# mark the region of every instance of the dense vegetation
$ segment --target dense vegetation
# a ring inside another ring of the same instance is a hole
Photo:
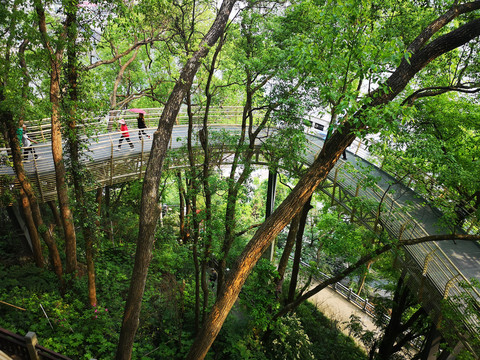
[[[122,195],[110,211],[115,230],[112,243],[106,237],[97,243],[96,262],[98,304],[86,307],[87,279],[84,275],[76,280],[66,292],[61,293],[58,280],[52,272],[39,269],[33,263],[27,247],[20,251],[19,240],[12,225],[5,218],[3,223],[9,225],[2,229],[2,263],[0,267],[2,300],[23,309],[3,305],[0,311],[0,326],[22,335],[29,331],[36,332],[41,345],[74,359],[111,358],[117,344],[125,298],[135,253],[135,226],[138,209],[137,199],[141,183],[136,182],[126,184],[117,190]],[[272,335],[267,342],[261,342],[261,334],[272,319],[266,310],[276,304],[275,294],[271,290],[271,282],[275,280],[275,268],[265,259],[258,266],[245,286],[238,304],[228,319],[214,347],[214,358],[243,359],[344,359],[347,353],[351,359],[365,359],[365,354],[347,337],[340,332],[340,325],[325,318],[312,306],[307,304],[299,309],[298,315],[291,315],[276,324]],[[163,226],[159,229],[144,298],[145,299],[134,357],[143,359],[184,358],[194,336],[194,272],[191,247],[180,244],[175,235],[178,231],[178,210],[172,205],[163,218]],[[260,191],[250,203],[253,207],[260,201],[264,191]],[[208,281],[213,290],[216,285],[215,281]],[[331,347],[337,349],[332,354]],[[175,201],[171,197],[169,204]]]
[[[6,207],[18,198],[33,246],[22,257],[3,212],[1,247],[4,258],[1,289],[7,301],[25,310],[2,306],[1,325],[15,331],[36,330],[44,345],[73,356],[129,359],[133,357],[222,358],[322,358],[355,352],[343,347],[343,337],[331,350],[330,325],[321,331],[310,323],[318,316],[304,302],[331,282],[344,281],[371,300],[377,287],[383,295],[373,298],[383,313],[392,314],[388,324],[379,322],[379,333],[366,332],[353,320],[350,331],[365,344],[372,359],[402,357],[412,340],[422,340],[414,358],[427,358],[434,350],[432,343],[438,329],[406,284],[409,278],[394,269],[393,261],[406,241],[432,241],[428,238],[398,239],[377,224],[368,229],[355,222],[354,211],[368,211],[378,219],[385,206],[360,198],[349,199],[344,209],[316,191],[347,147],[357,138],[367,145],[381,166],[444,214],[439,240],[477,241],[480,198],[478,133],[480,129],[478,51],[480,31],[480,1],[302,0],[289,2],[261,1],[142,1],[8,0],[0,9],[0,108],[1,144],[8,148],[0,157],[0,164],[13,167],[17,186],[13,192],[2,192],[1,202]],[[116,131],[116,115],[127,108],[163,108],[159,118],[148,120],[156,128],[143,180],[108,186],[97,185],[82,161],[85,154],[84,125],[99,117],[106,120],[107,131]],[[44,205],[25,169],[20,127],[41,127],[47,117],[52,136],[47,140],[53,156],[57,201]],[[329,122],[324,146],[308,167],[304,158],[307,140],[303,130],[311,113]],[[266,184],[254,176],[258,159],[281,178],[273,213],[266,215]],[[214,108],[239,106],[238,133],[211,130]],[[441,349],[446,355],[458,341],[455,311],[446,307]],[[173,154],[166,151],[181,108],[187,136],[182,149]],[[321,270],[332,276],[308,291],[305,285]],[[274,241],[278,243],[275,265],[260,259]],[[462,299],[468,306],[463,315],[478,317],[478,303]],[[364,173],[363,188],[373,187],[378,180]],[[299,268],[300,259],[310,263],[309,271]],[[475,350],[466,348],[462,356],[473,357]],[[219,167],[220,160],[228,159],[229,167]],[[465,339],[474,348],[478,339]],[[275,127],[266,138],[263,131]],[[168,170],[170,164],[183,166]]]

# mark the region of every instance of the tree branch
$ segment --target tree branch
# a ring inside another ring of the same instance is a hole
[[[306,300],[319,292],[328,286],[341,280],[368,262],[376,258],[382,254],[396,247],[408,245],[413,245],[426,242],[436,241],[455,240],[476,241],[480,241],[480,235],[448,234],[443,234],[441,235],[432,235],[414,239],[401,240],[394,244],[388,244],[362,257],[354,264],[348,267],[336,275],[331,277],[307,292],[303,295],[298,297],[295,301],[287,305],[276,314],[273,318],[273,321],[293,310]]]
[[[402,106],[407,104],[411,105],[417,100],[424,97],[431,97],[439,95],[447,92],[454,91],[471,94],[475,93],[480,92],[480,88],[469,88],[459,85],[461,86],[445,86],[429,87],[417,90],[406,98],[402,103]]]
[[[82,68],[82,70],[87,71],[102,65],[109,64],[113,63],[119,59],[127,55],[141,46],[154,43],[154,42],[159,40],[157,37],[155,38],[151,38],[137,42],[130,47],[130,48],[123,52],[115,55],[113,58],[106,60],[102,60],[89,65]]]

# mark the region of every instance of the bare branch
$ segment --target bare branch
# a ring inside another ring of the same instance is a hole
[[[238,237],[241,236],[250,230],[255,229],[253,228],[257,228],[263,224],[261,223],[257,223],[259,224],[254,224],[239,232],[234,235]]]
[[[130,48],[123,52],[115,55],[115,56],[110,59],[106,60],[102,60],[94,63],[90,65],[83,67],[83,69],[81,70],[87,71],[102,65],[109,64],[113,63],[119,59],[127,55],[138,48],[144,45],[151,44],[160,39],[156,37],[154,38],[149,38],[145,40],[139,41],[132,45]]]

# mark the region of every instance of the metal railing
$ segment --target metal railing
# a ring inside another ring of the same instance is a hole
[[[33,332],[28,332],[24,337],[4,329],[0,328],[0,350],[4,351],[10,356],[14,355],[23,360],[72,360],[67,357],[45,348],[39,345],[36,334]]]
[[[113,110],[101,116],[95,115],[89,116],[78,125],[82,134],[87,136],[105,134],[115,132],[118,127],[118,120],[124,120],[130,129],[136,129],[138,114],[125,110]],[[243,107],[235,106],[225,106],[223,107],[212,107],[209,112],[208,120],[210,124],[240,124],[243,113]],[[51,124],[50,119],[40,119],[42,120],[25,121],[30,136],[40,142],[47,142],[51,140]],[[163,108],[144,108],[145,113],[144,117],[147,128],[156,128]],[[181,109],[176,120],[176,125],[184,125],[188,124],[188,115],[185,109]],[[194,107],[193,112],[193,120],[197,123],[202,123],[204,114],[201,107]]]
[[[135,121],[137,115],[125,111],[109,114],[106,122],[92,121],[90,127],[97,132],[96,141],[91,143],[90,153],[109,153],[103,158],[85,160],[92,174],[97,180],[99,186],[113,184],[135,178],[141,177],[145,170],[149,154],[149,143],[144,140],[133,142],[141,150],[133,154],[114,151],[120,134],[116,132],[109,132],[109,124],[121,118],[131,122]],[[368,187],[359,186],[364,180],[364,176],[357,172],[350,172],[345,166],[345,162],[339,161],[328,175],[328,179],[340,186],[352,197],[361,197],[383,203],[383,210],[378,219],[378,224],[388,231],[392,237],[399,239],[423,237],[429,235],[425,228],[409,214],[403,211],[404,206],[396,201],[394,197],[389,194],[385,194],[385,189],[378,186]],[[461,272],[435,242],[429,242],[421,244],[404,247],[407,252],[415,261],[423,276],[430,277],[442,297],[458,296],[466,292],[462,284],[469,282]],[[37,152],[44,158],[40,160],[32,160],[26,164],[27,170],[43,202],[56,197],[54,171],[52,170],[50,149],[48,145],[36,146]],[[240,107],[230,107],[226,108],[216,108],[211,114],[217,114],[218,123],[237,123],[242,116]],[[171,148],[180,147],[183,143],[175,129],[181,129],[187,115],[181,113],[178,118],[179,126],[175,127],[170,143]],[[312,163],[316,155],[321,148],[323,143],[311,140],[307,145],[307,162]],[[359,156],[369,159],[370,155],[359,140],[355,145],[349,147]],[[146,109],[147,124],[151,126],[153,120],[159,116],[161,109]],[[473,289],[468,291],[470,296],[480,303],[480,294]],[[41,131],[46,133],[42,135],[47,139],[46,131],[48,124],[40,124]],[[131,138],[135,137],[136,126],[131,126]],[[201,122],[201,116],[198,112],[198,121]],[[155,127],[148,130],[154,131]]]

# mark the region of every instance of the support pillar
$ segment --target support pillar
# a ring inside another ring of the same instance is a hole
[[[269,170],[268,183],[267,189],[266,212],[265,218],[268,218],[273,212],[274,208],[276,188],[277,178],[277,172],[275,171]],[[275,238],[271,244],[269,248],[267,249],[263,255],[263,257],[267,259],[272,262],[273,260],[275,249]]]
[[[427,360],[435,360],[438,358],[440,351],[440,345],[443,338],[437,328],[435,322],[431,327],[429,332],[426,337],[424,344],[424,353],[423,358]]]

